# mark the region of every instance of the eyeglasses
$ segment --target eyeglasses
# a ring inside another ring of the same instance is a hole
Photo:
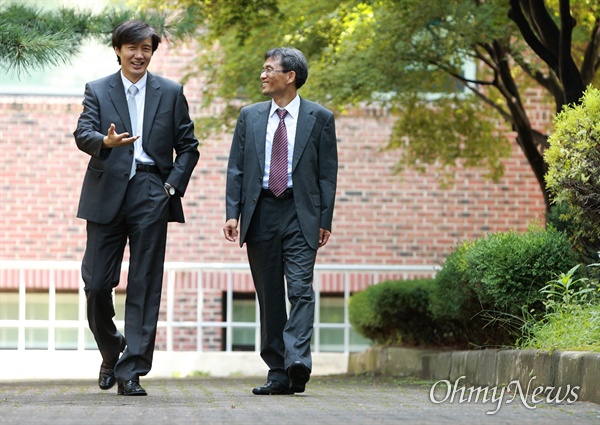
[[[290,71],[285,71],[281,69],[280,69],[265,68],[261,70],[261,75],[264,73],[271,76],[275,73],[277,72],[281,72],[283,73],[288,72]]]

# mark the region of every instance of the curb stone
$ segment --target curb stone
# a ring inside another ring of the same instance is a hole
[[[539,350],[499,350],[495,349],[470,351],[438,352],[409,348],[375,346],[361,353],[351,353],[348,362],[348,374],[372,373],[377,375],[398,376],[410,376],[430,380],[447,380],[454,382],[463,375],[465,384],[477,386],[502,386],[518,380],[523,390],[529,386],[562,388],[563,392],[570,388],[579,387],[578,400],[600,404],[600,353],[564,351],[551,353]]]

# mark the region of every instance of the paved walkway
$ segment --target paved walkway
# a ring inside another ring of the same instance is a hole
[[[287,425],[352,424],[540,424],[600,424],[600,405],[584,402],[553,404],[538,404],[535,409],[527,409],[517,398],[510,404],[503,403],[497,413],[488,416],[485,412],[497,410],[497,403],[431,403],[430,398],[431,383],[386,377],[350,376],[326,376],[312,378],[305,393],[287,396],[253,396],[250,388],[262,382],[256,378],[221,378],[145,379],[141,382],[150,395],[146,397],[125,397],[116,395],[116,388],[107,392],[100,391],[94,381],[81,381],[4,382],[0,384],[0,424],[46,424],[69,425],[123,424],[164,425],[204,424],[283,424]]]

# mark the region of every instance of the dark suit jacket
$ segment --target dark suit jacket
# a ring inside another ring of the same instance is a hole
[[[295,204],[302,231],[310,247],[314,249],[318,249],[319,229],[331,230],[337,179],[337,149],[334,117],[332,112],[313,102],[301,99],[297,124],[292,164],[292,178]],[[226,218],[240,219],[240,246],[244,243],[250,222],[261,192],[265,163],[265,145],[267,125],[271,102],[267,101],[245,107],[241,110],[234,133],[228,165],[226,195]]]
[[[78,148],[91,156],[84,179],[77,215],[77,217],[102,224],[110,222],[116,215],[123,201],[127,188],[132,159],[133,146],[106,149],[102,148],[102,141],[111,123],[115,124],[117,134],[127,132],[133,136],[125,92],[120,73],[120,72],[86,84],[83,107],[74,135]],[[195,166],[199,157],[198,142],[194,134],[194,125],[189,116],[188,105],[181,85],[170,80],[155,76],[148,72],[147,80],[142,141],[144,150],[154,161],[160,171],[161,179],[175,187],[177,194],[170,199],[169,212],[169,221],[184,222],[184,216],[180,197],[184,194]],[[173,152],[177,154],[173,160]]]

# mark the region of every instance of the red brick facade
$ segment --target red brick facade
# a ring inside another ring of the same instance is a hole
[[[498,184],[486,181],[482,170],[457,170],[455,187],[441,189],[436,175],[407,172],[393,176],[392,170],[399,152],[382,150],[395,119],[382,111],[362,110],[351,115],[338,117],[336,122],[339,141],[339,181],[332,239],[319,255],[319,261],[327,263],[420,264],[439,264],[460,240],[512,228],[523,229],[534,220],[543,220],[544,205],[538,184],[522,154],[515,144],[513,156],[505,162],[507,174]],[[85,223],[75,217],[80,187],[88,157],[76,148],[72,135],[81,107],[81,97],[51,97],[2,95],[0,99],[0,137],[2,198],[0,208],[0,259],[79,260],[84,252]],[[225,173],[231,133],[201,141],[201,157],[184,199],[187,224],[170,224],[167,261],[245,262],[245,251],[223,239]],[[192,51],[186,50],[178,57],[159,49],[150,68],[165,77],[179,79],[183,74],[183,68],[192,58]],[[532,113],[538,127],[547,126],[551,112],[539,103],[540,97],[532,93],[530,97]],[[185,87],[193,118],[199,116],[200,82],[192,79]],[[514,133],[507,133],[507,137],[514,139]]]
[[[339,142],[339,179],[333,233],[328,245],[319,252],[318,263],[396,265],[439,265],[461,240],[480,237],[492,232],[526,228],[531,222],[543,220],[544,204],[538,184],[522,154],[514,143],[512,157],[505,162],[506,176],[498,183],[486,182],[483,170],[457,170],[455,187],[441,189],[436,175],[407,172],[397,175],[391,174],[399,152],[383,150],[395,119],[384,111],[364,109],[336,119]],[[1,95],[0,100],[0,179],[2,191],[0,205],[0,260],[38,260],[81,261],[85,244],[85,222],[75,218],[81,183],[89,157],[77,149],[72,135],[81,107],[81,97]],[[246,263],[245,250],[223,239],[225,174],[231,134],[227,133],[201,142],[201,157],[184,199],[187,224],[170,224],[167,251],[168,262]],[[226,287],[223,273],[209,273],[203,279],[204,321],[222,321],[222,291]],[[178,81],[194,54],[192,50],[178,50],[177,56],[160,46],[150,71]],[[175,298],[178,321],[196,321],[197,283],[186,280],[185,274],[177,279]],[[190,80],[185,87],[192,117],[198,117],[207,111],[200,111],[201,80]],[[543,129],[548,124],[552,112],[540,102],[540,97],[532,92],[529,97],[536,127]],[[193,350],[196,345],[196,329],[175,330],[173,342],[175,350]],[[59,272],[56,289],[78,288],[79,272]],[[340,275],[333,274],[322,276],[322,286],[325,291],[339,292],[343,290]],[[47,272],[29,272],[27,288],[48,288]],[[221,329],[204,333],[204,349],[221,349]],[[19,272],[5,271],[0,277],[0,289],[17,289]],[[358,274],[350,279],[352,292],[374,282],[369,278]],[[247,274],[236,278],[235,290],[252,291]],[[164,349],[165,329],[159,329],[157,348]],[[514,140],[514,134],[509,132],[505,136]]]
[[[407,172],[397,175],[391,174],[399,152],[383,150],[395,118],[381,110],[364,109],[336,119],[339,141],[339,180],[333,234],[329,243],[319,254],[320,263],[367,264],[440,264],[460,240],[512,228],[523,229],[534,220],[543,220],[544,203],[537,182],[518,147],[513,144],[514,155],[505,162],[506,174],[499,184],[485,181],[483,170],[457,170],[455,187],[441,189],[436,175]],[[80,187],[88,157],[76,148],[72,135],[81,107],[81,97],[2,95],[0,99],[0,136],[2,200],[0,207],[0,258],[35,260],[80,260],[84,249],[85,223],[75,217]],[[221,229],[224,221],[224,192],[226,165],[231,134],[227,133],[201,142],[201,157],[184,200],[187,224],[170,224],[167,261],[218,262],[246,262],[245,251],[224,240]],[[177,56],[166,50],[158,50],[151,67],[156,73],[177,80],[182,77],[185,67],[193,58],[192,50],[178,50]],[[528,97],[537,127],[547,127],[552,111],[543,105],[539,96],[533,93]],[[201,81],[191,79],[185,88],[193,118],[200,116]],[[507,133],[507,138],[514,139],[514,133]]]

